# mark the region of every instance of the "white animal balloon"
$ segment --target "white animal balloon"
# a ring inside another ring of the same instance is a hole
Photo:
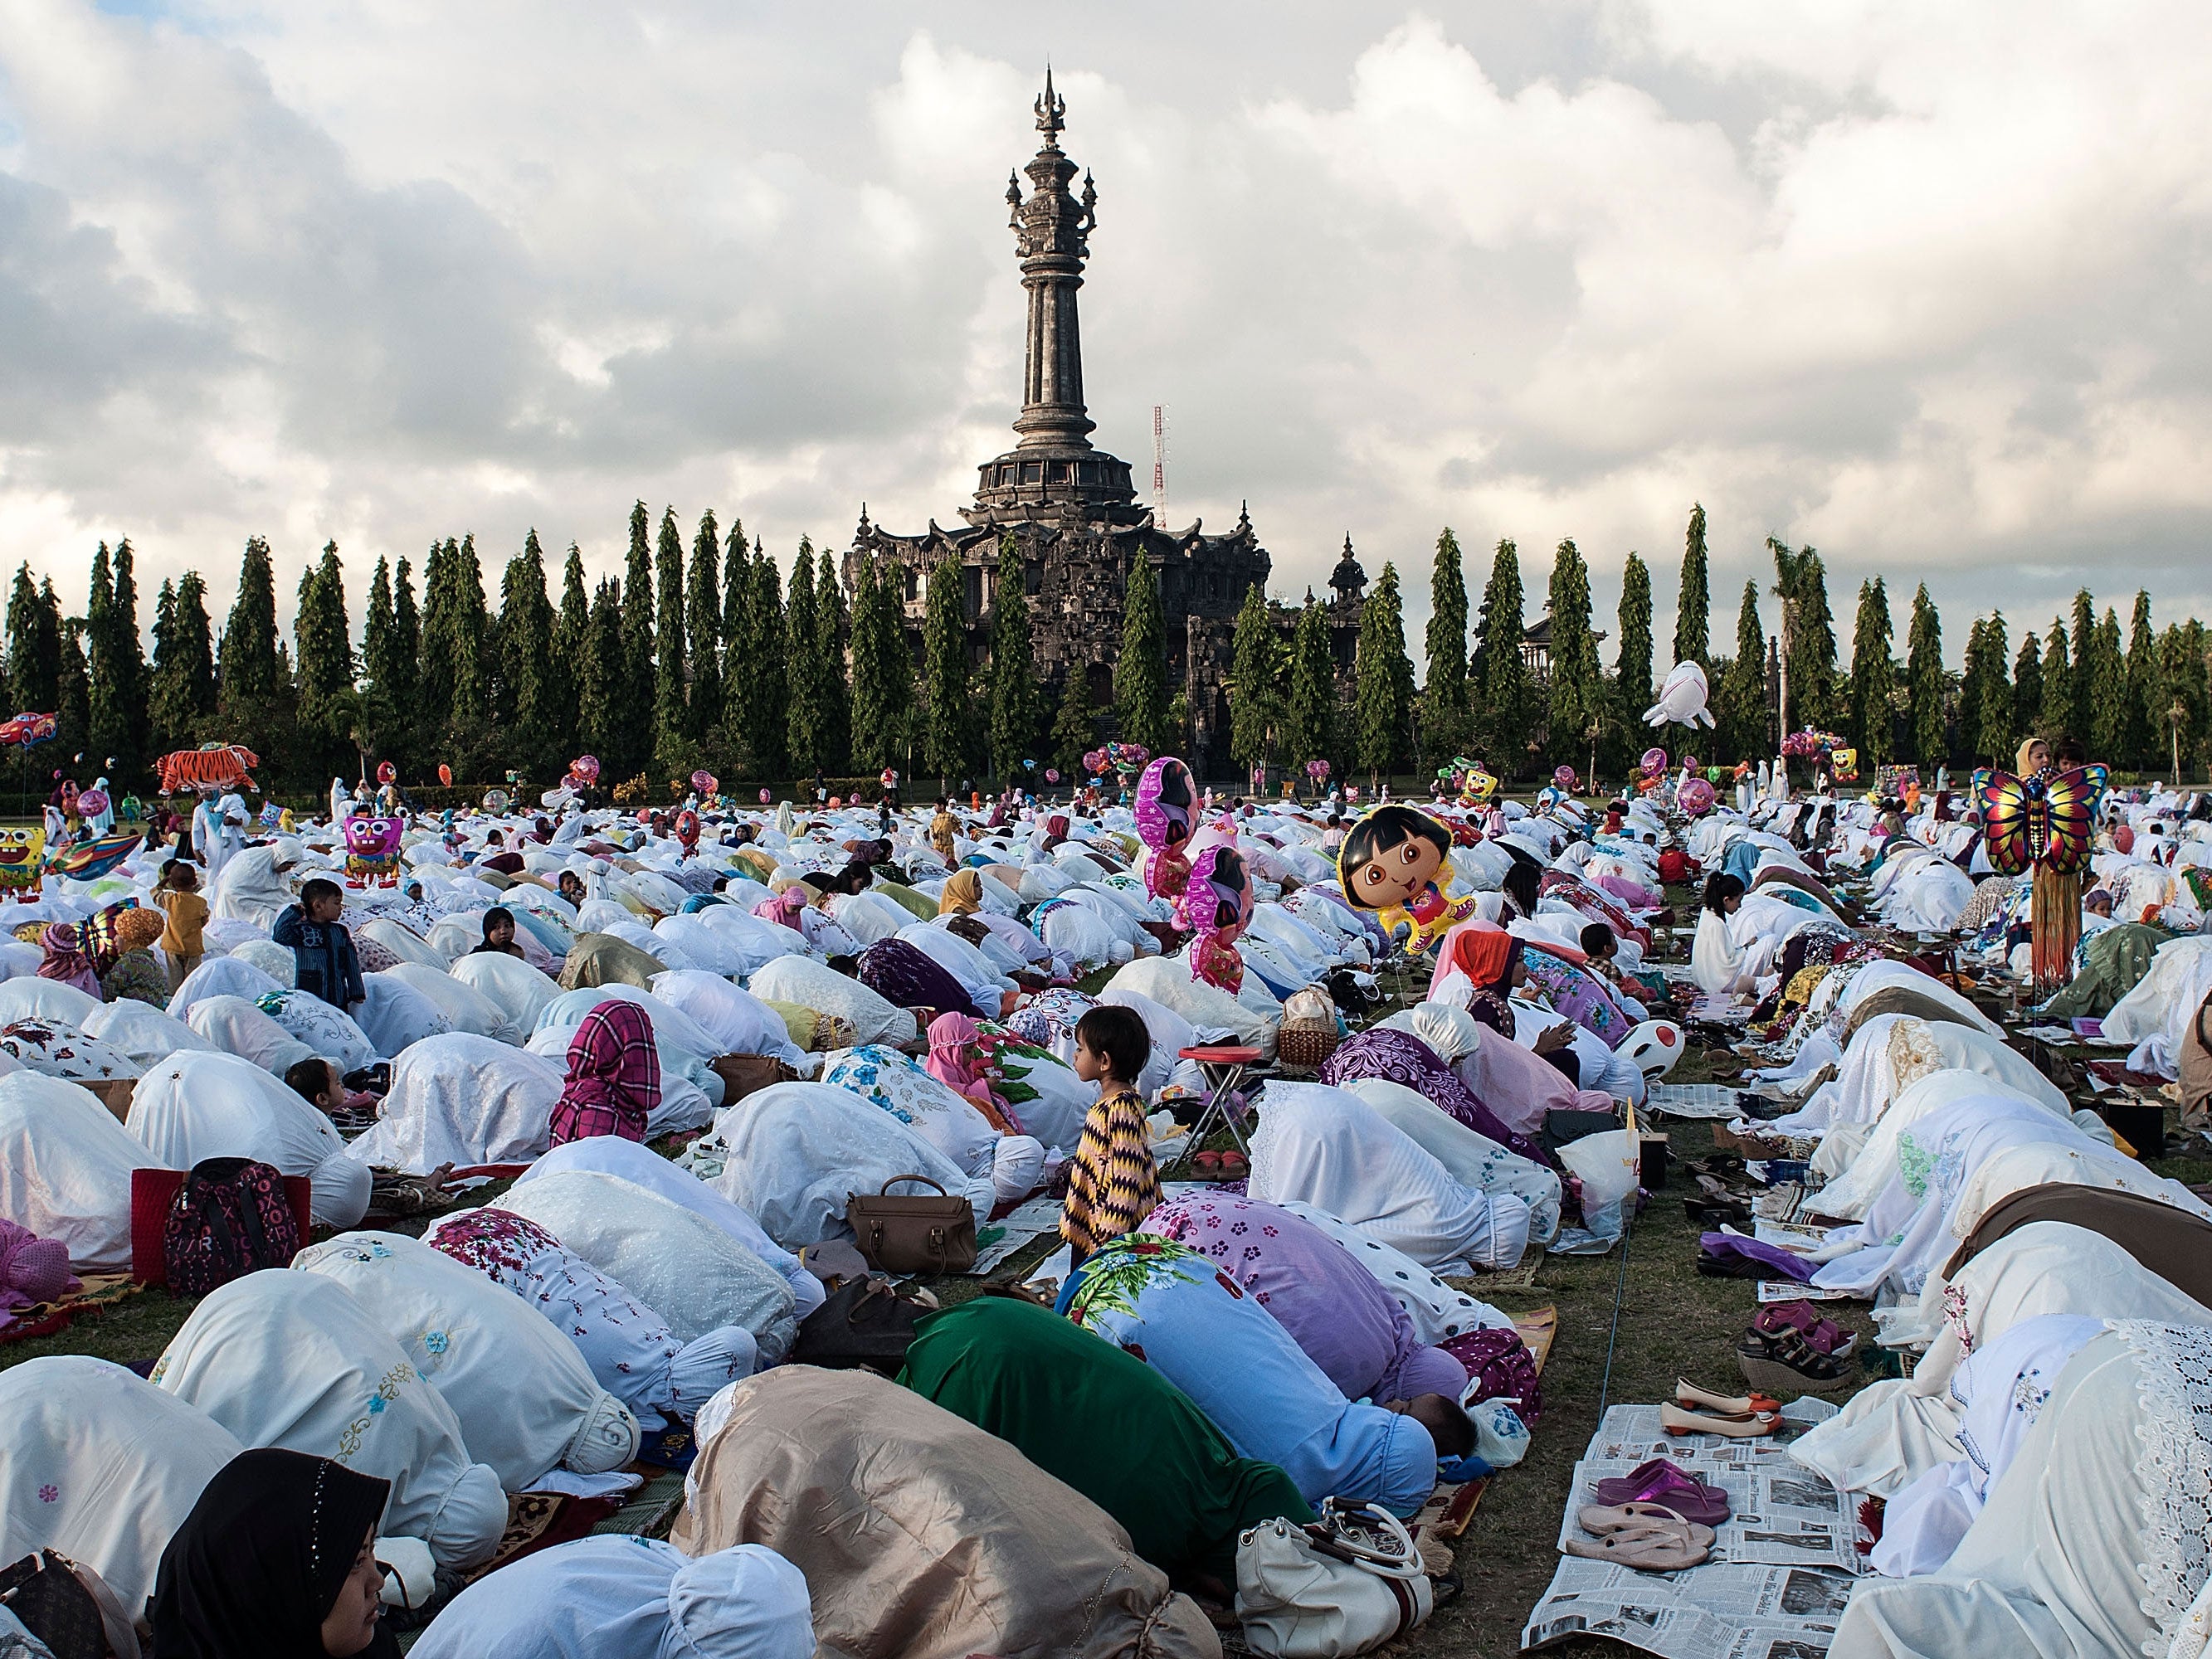
[[[1665,679],[1656,704],[1643,715],[1648,724],[1655,727],[1672,723],[1712,727],[1717,724],[1707,708],[1709,691],[1705,672],[1695,660],[1678,663]]]

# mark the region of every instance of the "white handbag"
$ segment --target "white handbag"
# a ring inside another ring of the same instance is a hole
[[[1298,1527],[1279,1518],[1249,1529],[1240,1536],[1237,1561],[1237,1588],[1235,1606],[1247,1644],[1256,1652],[1291,1659],[1345,1659],[1368,1652],[1419,1627],[1433,1611],[1433,1594],[1416,1545],[1398,1519],[1374,1503],[1344,1504],[1323,1499],[1316,1524]]]

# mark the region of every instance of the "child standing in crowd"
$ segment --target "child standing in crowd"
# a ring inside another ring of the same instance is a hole
[[[204,951],[203,931],[210,915],[210,906],[198,893],[198,881],[194,866],[181,860],[172,860],[164,866],[156,904],[165,914],[166,922],[158,943],[167,961],[170,988],[173,992],[201,960]]]
[[[1151,1036],[1140,1016],[1129,1008],[1105,1003],[1088,1010],[1076,1025],[1074,1068],[1079,1078],[1098,1084],[1099,1097],[1086,1116],[1072,1164],[1060,1231],[1079,1265],[1102,1245],[1136,1230],[1162,1200],[1140,1096],[1134,1086],[1151,1053]]]
[[[936,801],[936,811],[928,826],[928,833],[933,847],[944,864],[949,868],[957,864],[956,839],[957,823],[951,814],[948,799],[941,797]]]
[[[334,882],[318,877],[302,884],[299,902],[288,907],[279,916],[271,932],[272,940],[294,951],[296,988],[348,1012],[366,1000],[366,988],[349,931],[337,920],[343,909],[343,890]]]

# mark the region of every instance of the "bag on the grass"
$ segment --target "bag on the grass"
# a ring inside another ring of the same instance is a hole
[[[304,1243],[280,1172],[266,1164],[240,1158],[205,1159],[193,1167],[179,1189],[164,1223],[161,1247],[168,1286],[173,1294],[198,1297],[256,1270],[287,1267]]]
[[[851,1194],[846,1216],[861,1255],[877,1271],[896,1274],[940,1274],[965,1273],[979,1255],[974,1212],[965,1197],[949,1195],[943,1185],[923,1175],[904,1175],[887,1180],[878,1195]],[[934,1194],[891,1194],[890,1188],[910,1181],[934,1188]]]
[[[829,1294],[823,1304],[801,1320],[789,1359],[793,1363],[832,1369],[868,1368],[894,1377],[903,1365],[919,1318],[929,1310],[922,1304],[900,1295],[895,1287],[879,1278],[860,1277],[846,1280]]]
[[[1316,1523],[1302,1527],[1278,1518],[1243,1532],[1237,1546],[1236,1611],[1247,1644],[1255,1651],[1288,1659],[1350,1659],[1404,1636],[1424,1622],[1433,1610],[1433,1593],[1416,1546],[1402,1523],[1377,1504],[1340,1504],[1324,1498]]]

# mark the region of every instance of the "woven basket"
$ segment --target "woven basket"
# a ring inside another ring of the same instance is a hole
[[[1334,1052],[1340,1041],[1339,1031],[1332,1025],[1307,1025],[1285,1023],[1278,1031],[1278,1063],[1299,1069],[1317,1069]]]

